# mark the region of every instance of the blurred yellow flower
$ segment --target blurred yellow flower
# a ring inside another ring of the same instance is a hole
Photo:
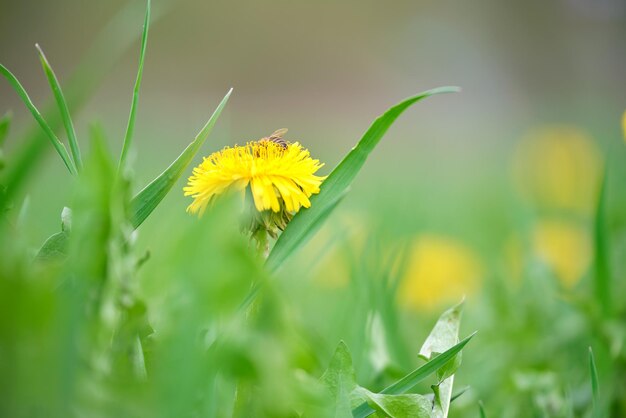
[[[569,288],[573,287],[585,273],[589,267],[592,256],[592,248],[591,239],[587,230],[579,224],[569,221],[554,219],[539,221],[534,227],[532,236],[535,255],[552,270],[564,287]]]
[[[483,269],[482,264],[476,254],[469,248],[457,240],[445,237],[433,235],[422,235],[415,241],[409,253],[409,257],[406,273],[400,286],[399,293],[400,302],[407,308],[414,310],[431,310],[452,302],[458,302],[463,296],[475,292],[480,286],[483,276]]]
[[[589,214],[593,208],[598,187],[602,164],[599,152],[591,137],[576,127],[570,126],[546,126],[531,133],[520,142],[514,155],[513,170],[516,183],[523,196],[537,207],[569,211],[580,214]]]
[[[288,143],[281,139],[278,143],[266,138],[250,142],[243,146],[228,147],[212,154],[193,170],[193,175],[188,179],[188,183],[184,190],[185,196],[191,196],[194,200],[186,209],[192,213],[202,213],[213,198],[228,191],[244,191],[249,185],[256,209],[260,212],[268,210],[275,212],[285,211],[296,213],[302,207],[310,207],[309,197],[313,194],[319,193],[320,184],[324,178],[314,175],[323,165],[317,160],[312,159],[309,152],[298,143]]]

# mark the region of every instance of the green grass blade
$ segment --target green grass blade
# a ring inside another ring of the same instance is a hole
[[[331,212],[327,209],[350,185],[364,164],[368,156],[374,149],[391,125],[408,107],[421,100],[436,94],[456,92],[460,90],[455,87],[441,87],[424,92],[409,98],[390,108],[373,123],[359,142],[345,157],[322,184],[320,193],[311,197],[311,208],[303,209],[296,214],[276,243],[267,260],[267,265],[270,270],[275,270],[286,260],[289,255],[309,239],[314,231],[313,226],[321,224]]]
[[[64,145],[60,141],[33,103],[23,87],[17,79],[7,68],[0,64],[0,72],[14,89],[22,100],[48,138],[62,159],[71,174],[76,174],[76,169],[72,162]]]
[[[54,96],[61,115],[62,120],[66,131],[71,152],[76,169],[80,172],[82,169],[82,159],[74,127],[66,100],[58,80],[43,51],[37,43],[36,45],[42,66]]]
[[[139,62],[137,75],[134,87],[129,117],[118,168],[118,172],[125,168],[125,166],[129,151],[132,145],[132,140],[134,129],[139,92],[142,79],[146,48],[149,28],[151,5],[151,1],[147,0],[146,10],[142,36]]]
[[[478,402],[479,408],[480,418],[486,418],[486,414],[484,408],[483,402],[481,401]]]
[[[0,147],[3,145],[5,140],[8,135],[8,133],[12,119],[12,114],[11,112],[7,112],[0,120]]]
[[[477,333],[473,333],[452,347],[399,380],[379,393],[386,394],[402,394],[408,392],[420,382],[432,374],[436,372],[459,353],[474,336]],[[361,418],[367,417],[375,411],[366,404],[368,403],[364,403],[353,409],[353,416]]]
[[[88,99],[92,96],[103,79],[110,74],[111,70],[125,53],[141,35],[141,29],[136,24],[137,2],[127,2],[126,6],[121,9],[105,26],[97,35],[87,48],[86,53],[81,59],[78,66],[65,83],[64,93],[68,104],[75,112],[84,106]],[[48,148],[46,142],[42,137],[43,133],[38,126],[31,126],[15,141],[18,147],[13,155],[2,178],[2,183],[6,186],[4,194],[0,194],[0,207],[14,196],[23,186],[35,171],[34,167],[42,162]],[[60,128],[62,122],[60,117],[54,111],[56,103],[48,103],[44,108],[43,114],[51,114],[47,118],[48,125],[55,131]],[[160,18],[173,9],[173,3],[167,3],[152,12],[152,22]]]
[[[172,164],[133,198],[131,202],[131,222],[136,229],[150,214],[158,205],[181,176],[192,160],[210,133],[227,102],[232,92],[232,87],[222,100],[210,118],[195,138]]]
[[[589,363],[591,378],[592,393],[593,409],[594,413],[593,416],[598,416],[599,398],[599,390],[598,375],[593,352],[591,347],[589,347]]]
[[[610,315],[612,308],[610,281],[610,277],[609,258],[607,244],[607,232],[605,216],[606,216],[606,193],[608,173],[607,163],[604,170],[597,201],[594,223],[594,288],[596,297],[602,314],[606,316]]]

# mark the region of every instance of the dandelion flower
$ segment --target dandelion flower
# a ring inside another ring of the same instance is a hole
[[[195,168],[184,190],[185,196],[191,196],[194,200],[187,208],[188,212],[202,214],[210,202],[219,195],[232,191],[245,193],[249,191],[253,199],[254,206],[259,213],[267,211],[277,214],[286,212],[290,214],[298,212],[301,207],[310,208],[310,196],[319,193],[320,185],[324,178],[314,174],[324,165],[311,157],[309,151],[301,146],[298,142],[290,143],[281,138],[287,130],[278,130],[271,137],[249,142],[242,146],[227,147],[206,157],[200,165]]]

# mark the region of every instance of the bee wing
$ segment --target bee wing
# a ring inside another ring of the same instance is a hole
[[[269,141],[273,140],[282,139],[287,132],[289,130],[286,128],[282,128],[277,130],[268,137]]]

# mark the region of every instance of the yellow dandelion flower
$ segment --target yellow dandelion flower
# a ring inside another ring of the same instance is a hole
[[[249,187],[256,210],[278,212],[286,211],[292,213],[298,212],[301,207],[310,208],[310,196],[319,192],[321,183],[325,177],[314,175],[323,165],[319,160],[312,159],[308,150],[302,147],[298,142],[289,143],[281,139],[283,130],[280,137],[272,137],[250,142],[242,146],[227,147],[204,158],[202,163],[194,169],[184,190],[185,196],[191,196],[194,200],[187,208],[188,212],[202,214],[210,202],[216,197],[230,191],[243,192]]]

